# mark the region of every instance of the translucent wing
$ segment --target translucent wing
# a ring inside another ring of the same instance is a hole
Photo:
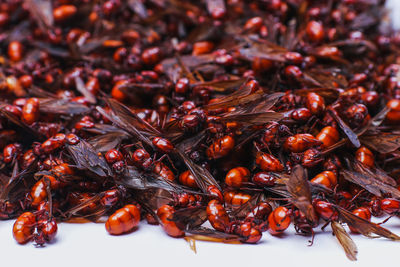
[[[103,178],[112,175],[112,172],[103,156],[96,151],[92,145],[85,141],[86,140],[81,139],[80,142],[74,145],[67,145],[67,149],[72,157],[75,163],[79,169],[88,170]]]
[[[291,195],[293,204],[305,215],[309,223],[313,226],[317,224],[318,219],[316,215],[315,211],[311,203],[311,192],[310,185],[307,178],[307,174],[304,168],[300,165],[296,165],[293,169],[289,179],[285,181],[288,191]]]
[[[355,215],[348,211],[338,206],[335,206],[339,213],[339,217],[340,221],[345,222],[349,226],[354,228],[363,235],[369,237],[375,237],[371,234],[374,234],[378,236],[383,237],[396,241],[400,241],[400,236],[393,233],[387,229],[382,227],[377,224],[371,222]]]
[[[341,224],[335,221],[331,221],[331,228],[332,226],[333,233],[341,245],[345,252],[348,259],[352,261],[356,261],[358,257],[356,257],[358,252],[356,244],[354,242],[346,231]]]

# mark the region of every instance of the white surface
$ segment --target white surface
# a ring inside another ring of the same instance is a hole
[[[12,221],[0,222],[0,246],[2,266],[40,266],[75,266],[174,266],[230,267],[237,266],[245,267],[252,266],[256,267],[260,266],[283,267],[287,266],[310,267],[324,267],[333,266],[337,267],[350,266],[398,266],[398,253],[400,249],[400,242],[394,242],[381,239],[369,239],[359,235],[351,235],[359,248],[358,262],[350,262],[346,257],[342,249],[333,236],[329,226],[325,231],[317,234],[313,246],[308,246],[308,237],[296,235],[292,228],[282,237],[278,238],[265,233],[259,244],[255,245],[242,244],[238,245],[203,242],[197,242],[197,255],[192,251],[184,239],[174,239],[167,236],[159,226],[152,226],[142,221],[137,231],[124,236],[111,236],[107,234],[103,224],[60,224],[56,242],[43,248],[35,248],[31,242],[23,246],[16,244],[11,235]],[[388,224],[394,232],[400,233],[400,219],[395,218]]]
[[[197,242],[197,254],[193,253],[186,242],[182,239],[174,239],[167,236],[159,226],[151,226],[142,221],[138,230],[130,234],[116,237],[108,235],[103,224],[60,224],[56,242],[43,248],[35,248],[32,243],[22,246],[16,244],[12,237],[12,221],[1,221],[0,226],[0,265],[9,267],[16,266],[113,266],[191,266],[213,266],[228,267],[239,266],[243,267],[252,266],[256,267],[260,266],[283,267],[287,266],[310,267],[333,266],[337,267],[350,266],[399,266],[398,256],[400,249],[400,242],[393,242],[382,239],[371,240],[362,236],[356,235],[351,235],[358,247],[359,253],[357,262],[350,262],[328,227],[325,232],[317,233],[313,247],[308,246],[308,238],[294,234],[294,229],[290,228],[286,235],[280,238],[274,237],[265,232],[261,242],[256,245],[235,245],[201,242]],[[392,18],[398,27],[400,23],[400,0],[388,0],[387,2],[392,12]],[[400,235],[400,219],[394,218],[385,226]]]

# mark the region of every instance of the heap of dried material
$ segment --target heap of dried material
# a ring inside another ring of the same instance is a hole
[[[194,240],[257,243],[265,230],[279,236],[292,222],[297,232],[313,239],[315,227],[329,225],[351,261],[356,259],[357,249],[345,227],[369,237],[379,236],[398,241],[400,237],[381,226],[370,222],[371,216],[396,215],[400,212],[400,193],[398,189],[400,173],[400,64],[400,35],[392,31],[384,10],[384,0],[261,0],[255,1],[241,0],[105,0],[2,0],[0,6],[0,148],[3,152],[0,158],[0,219],[17,218],[12,231],[18,244],[33,241],[39,246],[51,241],[57,233],[57,222],[76,220],[106,221],[105,226],[109,234],[118,235],[135,230],[143,218],[150,224],[160,224],[169,236],[184,237],[193,244]]]

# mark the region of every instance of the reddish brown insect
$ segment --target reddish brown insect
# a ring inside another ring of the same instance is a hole
[[[305,122],[309,120],[312,115],[309,109],[305,108],[299,108],[295,110],[291,113],[291,118],[296,121],[301,122]]]
[[[176,180],[175,179],[175,176],[173,172],[172,172],[170,168],[163,163],[161,162],[156,162],[154,166],[154,173],[155,173],[167,180],[172,181]]]
[[[354,104],[348,108],[346,112],[349,123],[354,127],[358,127],[361,125],[365,125],[368,121],[370,119],[370,115],[368,114],[368,110],[366,106],[362,104]]]
[[[24,244],[31,240],[33,236],[33,233],[35,228],[36,218],[34,214],[30,212],[25,212],[18,217],[13,226],[13,236],[16,241],[20,244]]]
[[[105,206],[106,207],[111,207],[116,205],[121,199],[121,194],[120,190],[116,189],[111,189],[106,191],[105,190],[104,194],[100,200],[101,205]]]
[[[59,133],[55,135],[55,136],[48,139],[46,141],[41,144],[40,149],[43,153],[48,154],[52,153],[52,152],[61,147],[65,144],[66,137],[65,134],[61,133]]]
[[[284,69],[284,73],[287,78],[291,79],[296,81],[302,77],[303,73],[299,67],[294,65],[289,65]]]
[[[161,60],[162,54],[160,48],[156,47],[152,47],[150,48],[146,48],[148,49],[144,50],[141,56],[142,61],[147,65],[153,65],[157,63]]]
[[[62,22],[69,19],[75,15],[77,11],[77,9],[75,6],[71,5],[62,5],[57,8],[56,7],[53,11],[54,20],[57,22]]]
[[[29,98],[24,105],[22,109],[22,121],[30,125],[31,124],[37,121],[39,117],[39,100],[36,98]]]
[[[121,102],[125,101],[126,100],[128,96],[127,95],[123,90],[123,88],[130,82],[127,80],[121,80],[117,82],[116,82],[113,87],[111,91],[111,97]]]
[[[335,189],[334,188],[337,184],[337,178],[336,174],[331,171],[325,171],[323,172],[318,174],[313,178],[309,181],[316,184],[319,184],[331,189]]]
[[[316,115],[320,115],[325,109],[325,102],[323,98],[319,95],[311,92],[307,94],[306,105],[306,106],[310,111],[312,114]]]
[[[184,94],[189,90],[190,86],[190,82],[188,78],[180,78],[177,82],[175,86],[175,92],[179,94]]]
[[[275,157],[273,155],[261,152],[258,152],[256,156],[256,164],[264,171],[271,171],[278,172],[283,171],[283,167],[284,168],[281,162]]]
[[[353,210],[352,213],[357,216],[369,221],[371,220],[371,213],[368,208],[364,207],[360,207],[358,208]],[[353,227],[349,226],[349,229],[354,233],[359,233],[357,229]]]
[[[284,149],[288,151],[297,153],[302,152],[312,147],[320,144],[320,140],[319,138],[315,138],[313,135],[309,134],[296,134],[296,135],[288,137],[283,145]]]
[[[225,201],[224,200],[224,198],[220,190],[214,185],[209,185],[207,188],[207,192],[210,196],[212,198],[219,200],[221,202]]]
[[[246,21],[246,22],[243,28],[247,31],[256,31],[260,29],[263,24],[263,19],[260,17],[253,17]]]
[[[339,133],[337,129],[331,126],[327,126],[322,129],[316,137],[318,140],[322,142],[322,143],[321,147],[324,148],[330,147],[339,141]]]
[[[312,167],[316,165],[322,161],[321,153],[318,149],[312,148],[310,148],[304,152],[301,161],[301,165],[305,167]]]
[[[28,149],[23,155],[21,161],[22,159],[22,163],[21,165],[25,168],[31,165],[37,158],[38,157],[34,154],[32,149]]]
[[[258,172],[252,177],[252,181],[256,184],[262,186],[274,186],[276,181],[277,177],[267,172]]]
[[[74,145],[80,142],[80,140],[78,136],[72,133],[68,134],[66,136],[66,143],[70,145]]]
[[[309,21],[306,27],[306,32],[309,39],[314,42],[321,42],[324,38],[324,30],[323,26],[320,22],[316,21]]]
[[[46,200],[48,196],[47,189],[47,184],[49,183],[50,188],[53,189],[58,189],[60,185],[60,183],[55,177],[47,175],[45,175],[44,178],[35,183],[35,184],[32,188],[30,194],[31,200],[32,198],[32,203],[31,203],[33,207],[37,207],[42,201]]]
[[[136,227],[137,227],[140,221],[140,211],[135,205],[129,204],[118,210],[109,217],[105,225],[107,232],[113,235],[119,235],[130,232]]]
[[[235,206],[239,206],[245,203],[250,200],[251,196],[248,194],[242,192],[232,191],[225,191],[224,194],[224,199],[226,203]]]
[[[337,212],[332,204],[328,202],[320,200],[313,202],[313,205],[315,209],[315,210],[320,216],[322,218],[325,220],[336,220],[338,217],[338,212]]]
[[[262,234],[261,231],[254,227],[253,226],[250,222],[244,222],[243,224],[242,222],[236,232],[243,238],[242,241],[243,242],[248,243],[252,243],[252,244],[256,243],[262,238]]]
[[[386,117],[387,121],[392,124],[396,124],[396,123],[400,122],[400,100],[398,99],[391,99],[386,106],[391,109],[390,110],[387,114]]]
[[[73,175],[74,173],[74,172],[70,166],[66,163],[60,163],[52,168],[52,172],[55,176],[59,178],[63,176],[64,175]]]
[[[365,165],[365,166],[372,167],[374,166],[374,156],[372,152],[367,148],[363,146],[359,148],[355,153],[356,160]]]
[[[383,211],[388,214],[396,214],[400,209],[400,201],[399,201],[395,199],[386,198],[381,200],[380,201],[380,207],[382,210]]]
[[[9,163],[13,161],[12,160],[17,158],[21,151],[21,145],[19,144],[10,144],[3,148],[3,160],[5,163]]]
[[[100,89],[100,83],[98,79],[99,78],[93,77],[89,77],[88,81],[86,82],[85,86],[88,91],[94,95],[97,95],[99,93]]]
[[[36,245],[43,246],[46,242],[50,242],[53,241],[57,233],[58,229],[57,223],[55,219],[53,218],[49,220],[39,220],[37,224],[37,234],[35,234],[34,239]]]
[[[197,42],[193,44],[193,48],[192,53],[194,55],[199,55],[208,53],[212,51],[214,47],[214,44],[211,42],[207,41],[203,41],[201,42]]]
[[[226,175],[225,179],[225,183],[229,186],[236,188],[239,188],[243,186],[249,180],[250,172],[247,168],[243,167],[238,167],[231,169]]]
[[[206,149],[206,153],[209,159],[217,159],[225,156],[229,154],[230,152],[234,147],[235,143],[234,139],[230,136],[227,135],[219,139],[215,140],[213,144],[209,146],[207,150]]]
[[[9,58],[13,61],[20,61],[23,57],[23,45],[18,41],[13,41],[9,43],[8,48],[8,54]]]
[[[152,142],[155,147],[161,151],[165,153],[169,153],[173,151],[174,149],[174,147],[172,143],[168,140],[164,138],[158,137],[154,137],[156,138],[153,138]]]
[[[168,205],[164,205],[157,209],[157,215],[162,223],[162,226],[164,230],[169,236],[176,237],[183,237],[185,234],[185,232],[178,228],[175,222],[170,220],[172,217],[175,210],[174,208]]]
[[[145,169],[150,168],[153,162],[151,158],[149,153],[145,150],[141,148],[136,150],[135,150],[133,154],[132,155],[132,159],[135,164]]]
[[[278,207],[271,212],[268,218],[269,226],[268,232],[269,231],[271,235],[278,235],[280,234],[288,228],[291,222],[289,211],[287,208],[283,207]]]
[[[272,211],[272,209],[271,205],[267,202],[260,202],[250,211],[247,214],[245,218],[245,221],[249,221],[254,223],[257,224],[257,225],[262,223],[267,220],[269,215]]]
[[[190,171],[188,170],[179,175],[179,182],[184,185],[195,189],[198,188],[197,184],[194,177]]]
[[[13,114],[18,118],[20,118],[22,115],[22,111],[20,107],[12,105],[6,105],[5,107],[4,105],[4,110],[5,110]]]
[[[109,164],[115,163],[115,162],[123,160],[123,156],[122,153],[115,149],[112,149],[106,152],[108,153],[105,154],[105,158]]]
[[[212,226],[217,230],[223,232],[227,231],[229,226],[229,218],[224,207],[223,206],[218,200],[210,200],[207,206],[207,217]]]
[[[30,88],[33,83],[33,79],[31,75],[23,75],[18,79],[21,85],[26,89]]]

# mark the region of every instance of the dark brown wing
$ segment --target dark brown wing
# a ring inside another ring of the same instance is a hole
[[[400,135],[396,134],[384,133],[378,133],[380,134],[372,135],[365,135],[360,138],[360,141],[371,148],[380,153],[389,153],[394,151],[400,148]]]
[[[386,107],[384,107],[381,111],[377,113],[374,117],[369,120],[367,124],[356,132],[357,135],[360,136],[362,135],[370,129],[378,126],[385,120],[387,114],[390,110],[390,108]]]
[[[53,27],[54,22],[53,13],[52,1],[48,0],[26,0],[27,6],[33,18],[34,18],[38,25],[44,32]]]
[[[303,72],[304,80],[304,82],[308,83],[317,87],[328,88],[336,88],[338,84],[340,88],[345,88],[348,86],[348,82],[346,78],[342,75],[333,71],[324,69],[320,70],[321,69],[311,69],[311,70]]]
[[[205,108],[210,110],[222,108],[236,107],[237,109],[233,112],[224,115],[235,115],[249,113],[262,113],[267,111],[273,107],[276,103],[280,97],[284,95],[283,93],[274,93],[269,95],[265,94],[261,89],[251,94],[246,85],[245,87],[238,90],[231,94],[221,98],[218,102],[207,105]]]
[[[172,218],[168,219],[175,222],[180,229],[187,230],[194,229],[200,227],[203,223],[207,221],[208,217],[207,216],[206,207],[202,206],[198,206],[200,207],[192,207],[188,208],[180,209],[174,212]]]
[[[220,92],[224,92],[238,88],[244,83],[248,80],[244,78],[237,79],[236,77],[236,79],[232,79],[219,81],[220,80],[197,83],[193,84],[195,86],[203,86],[208,88],[212,90],[213,91]]]
[[[189,70],[201,65],[207,64],[208,63],[212,63],[214,60],[214,56],[209,54],[205,54],[207,55],[197,55],[199,56],[191,55],[180,56],[182,62]],[[164,60],[160,63],[162,66],[166,75],[170,78],[171,81],[176,82],[181,76],[181,68],[178,64],[176,57],[172,57],[174,58],[168,58]]]
[[[200,132],[179,142],[176,146],[176,148],[186,154],[187,154],[197,147],[207,136],[206,135],[206,130],[204,130]]]
[[[368,40],[362,40],[364,39],[359,40],[355,39],[344,39],[346,40],[342,40],[331,43],[328,45],[333,46],[347,48],[362,47],[360,46],[366,47],[371,50],[373,51],[377,51],[377,49],[376,45],[372,42]]]
[[[212,15],[216,11],[225,13],[226,12],[226,8],[224,0],[207,0],[205,1],[206,3],[208,12]]]
[[[357,259],[357,254],[358,252],[356,244],[354,242],[346,231],[341,224],[335,221],[331,221],[331,228],[332,226],[333,233],[341,245],[345,252],[348,259],[352,261],[356,261]]]
[[[103,156],[96,151],[92,145],[85,141],[86,140],[81,139],[80,142],[74,145],[67,145],[67,149],[72,157],[78,169],[88,170],[103,178],[112,175],[112,172]]]
[[[353,171],[347,170],[342,170],[341,173],[345,179],[362,187],[371,193],[377,196],[382,196],[382,192],[389,193],[391,193],[393,197],[400,198],[400,191],[393,187],[389,185],[385,184],[380,181],[375,179],[373,176],[365,175]]]
[[[335,110],[329,109],[328,109],[333,118],[338,122],[339,126],[346,135],[352,144],[357,148],[361,146],[361,144],[356,133],[354,133],[351,129],[340,117]]]
[[[122,122],[126,125],[132,125],[143,132],[146,133],[150,135],[161,135],[161,133],[147,122],[143,120],[135,114],[127,107],[119,102],[113,99],[110,98],[105,100],[114,113],[119,119]]]
[[[128,0],[127,3],[130,9],[136,13],[140,18],[144,19],[148,17],[148,15],[147,10],[145,6],[141,0]]]
[[[215,179],[207,169],[201,167],[195,163],[190,160],[184,153],[179,150],[176,150],[178,154],[184,162],[187,167],[191,172],[193,175],[195,179],[196,183],[199,187],[204,193],[207,193],[207,189],[209,185],[213,185],[217,187],[217,188],[221,190],[221,189],[218,183]]]
[[[40,98],[39,101],[40,105],[39,106],[40,111],[44,113],[56,114],[65,115],[70,115],[85,114],[89,112],[90,110],[88,107],[82,104],[74,102],[71,102],[66,99],[44,98]]]
[[[240,243],[240,237],[236,235],[220,232],[213,229],[203,227],[200,227],[186,231],[186,233],[190,234],[190,237],[196,240],[213,242],[232,243]]]
[[[218,119],[220,121],[226,122],[231,121],[235,121],[241,123],[241,124],[246,126],[251,125],[259,125],[267,123],[271,121],[278,121],[284,117],[284,114],[276,112],[270,111],[266,111],[268,112],[250,113],[246,114],[242,114],[226,115]]]
[[[261,197],[261,195],[262,194],[259,193],[255,194],[245,203],[241,205],[237,208],[233,210],[233,211],[229,213],[230,216],[236,218],[242,218],[246,216],[259,201]]]
[[[25,123],[23,122],[13,114],[2,108],[1,103],[0,105],[0,115],[4,116],[5,118],[17,126],[25,132],[27,133],[26,137],[34,137],[38,139],[39,140],[43,141],[46,139],[45,136],[40,133],[36,131],[31,127]]]
[[[302,96],[306,96],[307,94],[311,92],[316,93],[325,99],[330,101],[334,101],[335,100],[339,97],[340,93],[338,89],[334,88],[306,88],[308,89],[303,89],[295,90],[295,94]]]
[[[96,151],[102,152],[106,152],[110,150],[111,149],[118,147],[125,138],[126,140],[128,136],[126,133],[122,132],[109,132],[111,133],[101,134],[89,139],[88,141],[93,147]]]
[[[78,91],[87,99],[89,103],[94,104],[96,103],[96,98],[93,93],[88,90],[85,85],[82,79],[78,76],[75,77],[75,82],[77,91]]]
[[[100,193],[76,205],[65,212],[64,215],[67,217],[64,219],[68,220],[72,217],[85,218],[91,221],[95,222],[103,215],[104,215],[107,210],[106,208],[98,203],[101,198],[103,194],[101,193]],[[88,214],[79,214],[79,212],[86,208],[93,205],[93,203],[96,203],[96,208],[95,208]]]
[[[387,175],[385,171],[381,170],[380,168],[374,167],[370,168],[361,163],[357,161],[353,163],[353,168],[358,172],[364,174],[364,173],[375,178],[383,183],[391,186],[396,187],[397,184],[395,180],[391,177]]]
[[[371,235],[374,234],[378,236],[383,237],[396,241],[400,241],[400,236],[393,233],[387,229],[382,227],[377,224],[371,222],[355,215],[348,211],[338,206],[335,206],[339,213],[339,220],[354,228],[363,235],[371,238],[375,236]]]
[[[39,102],[40,100],[40,98],[49,98],[56,99],[57,97],[57,95],[51,92],[45,90],[41,88],[34,85],[33,84],[29,90],[29,92],[31,95],[36,97],[39,98]]]
[[[116,114],[110,113],[109,113],[102,108],[98,106],[96,107],[97,111],[111,121],[118,127],[144,143],[152,147],[153,146],[151,141],[148,136],[137,128],[136,126],[139,122],[133,117],[130,117],[122,118]],[[129,123],[129,121],[131,121],[135,123],[133,124]]]
[[[292,197],[292,201],[295,206],[305,215],[310,225],[315,226],[318,220],[314,209],[311,203],[311,190],[309,182],[308,182],[306,170],[300,165],[296,165],[293,169],[289,179],[286,182],[287,189]]]
[[[14,166],[12,176],[9,176],[2,175],[1,179],[2,185],[0,191],[0,201],[9,200],[13,202],[18,200],[26,194],[26,190],[25,186],[31,187],[36,181],[33,175],[37,169],[37,164],[38,160],[36,160],[29,165],[29,166],[18,173],[17,172],[18,167],[16,163]]]
[[[252,61],[256,58],[265,59],[278,62],[285,62],[286,58],[285,55],[288,50],[271,42],[259,39],[255,40],[251,40],[250,37],[247,41],[249,42],[249,47],[245,48],[239,49],[240,57],[246,60]]]
[[[376,174],[373,173],[367,170],[366,168],[359,164],[353,164],[353,170],[343,169],[341,173],[345,179],[351,182],[359,185],[371,193],[378,196],[382,196],[382,192],[392,194],[393,197],[400,198],[400,191],[391,185],[384,182],[376,178]]]
[[[118,132],[122,134],[124,133],[127,137],[128,136],[130,135],[126,132],[115,126],[107,124],[96,123],[95,122],[94,127],[88,128],[82,128],[86,131],[97,135],[103,135],[105,134]]]
[[[205,106],[204,107],[205,109],[210,110],[231,107],[248,103],[262,98],[263,94],[264,94],[262,90],[256,91],[258,92],[251,93],[251,88],[247,87],[245,87],[236,91],[229,95],[220,98],[218,102],[212,103]]]
[[[180,192],[192,192],[194,191],[187,190],[178,184],[174,183],[156,175],[152,173],[143,172],[133,166],[128,166],[126,172],[125,172],[119,176],[118,180],[114,181],[128,188],[140,190],[155,189],[161,189],[166,191],[179,193]]]
[[[61,58],[71,58],[72,60],[70,52],[66,49],[62,47],[49,44],[45,42],[39,41],[35,41],[31,42],[32,45],[42,50],[43,50],[53,56]]]

